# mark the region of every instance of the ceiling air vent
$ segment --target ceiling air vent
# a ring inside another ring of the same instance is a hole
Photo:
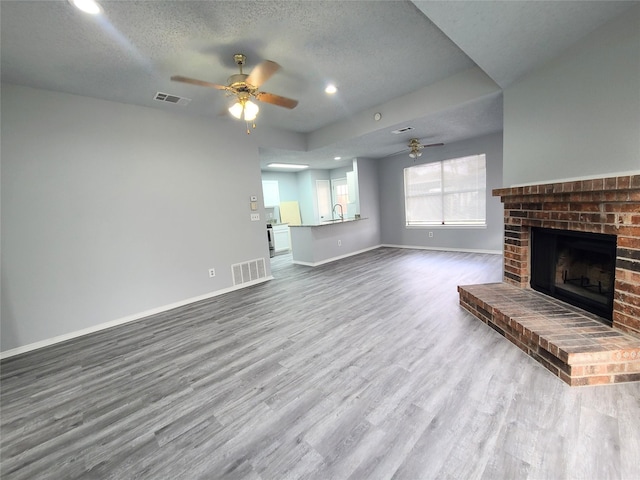
[[[397,134],[395,135],[400,134],[413,130],[413,127],[407,126],[393,131],[390,133]]]
[[[160,92],[157,92],[154,98],[156,100],[168,103],[176,104],[181,105],[186,105],[190,103],[191,99],[186,98]]]

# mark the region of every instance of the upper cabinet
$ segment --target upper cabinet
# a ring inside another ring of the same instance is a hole
[[[262,183],[263,190],[264,202],[265,207],[275,207],[279,206],[280,202],[280,198],[279,185],[277,180],[263,180]]]

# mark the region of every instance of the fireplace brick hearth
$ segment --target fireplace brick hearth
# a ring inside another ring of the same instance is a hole
[[[612,328],[608,327],[615,335],[622,333],[640,348],[640,174],[606,178],[497,189],[493,190],[493,196],[500,196],[504,206],[504,268],[503,283],[530,291],[530,243],[532,227],[615,235],[617,243]],[[571,368],[556,368],[556,373],[569,384],[576,385],[640,380],[640,376],[636,374],[602,376],[602,371],[614,371],[620,366],[598,364],[597,368],[573,369],[580,373],[599,372],[597,380],[571,379]],[[469,294],[467,287],[460,287],[461,304],[480,319],[482,311],[493,307],[485,299]],[[479,290],[490,297],[490,288]],[[597,358],[603,358],[612,353],[608,350]],[[542,363],[540,355],[528,353]],[[578,351],[573,351],[573,358],[580,358]],[[590,353],[594,354],[595,345],[590,345]],[[546,358],[547,364],[555,364]],[[475,303],[468,304],[471,297]],[[640,373],[640,365],[635,365]]]
[[[551,372],[571,386],[597,385],[640,381],[640,338],[611,328],[597,320],[598,316],[530,289],[522,289],[506,283],[458,286],[461,306],[502,335],[540,363]]]

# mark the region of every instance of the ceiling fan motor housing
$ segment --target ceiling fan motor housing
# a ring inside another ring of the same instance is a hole
[[[418,141],[418,139],[413,138],[415,139],[411,139],[409,144],[408,146],[413,149],[421,149],[425,146]]]
[[[240,73],[232,75],[228,78],[228,86],[233,89],[240,91],[249,91],[256,90],[256,87],[252,86],[245,82],[248,76],[247,74]]]

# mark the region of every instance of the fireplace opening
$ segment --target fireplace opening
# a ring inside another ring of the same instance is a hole
[[[531,243],[531,288],[596,314],[611,324],[613,308],[616,253],[616,235],[610,235],[538,228],[532,228]]]

